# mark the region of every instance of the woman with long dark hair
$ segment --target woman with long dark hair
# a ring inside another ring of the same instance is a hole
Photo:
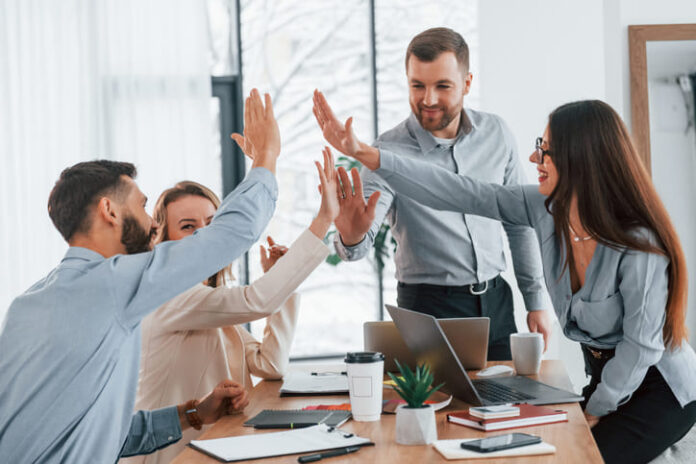
[[[586,401],[582,405],[603,458],[609,463],[648,462],[686,434],[696,421],[696,355],[687,341],[685,318],[687,295],[687,275],[684,254],[668,214],[634,148],[625,125],[610,106],[597,100],[569,103],[552,111],[544,136],[539,139],[530,160],[538,165],[539,185],[509,187],[484,183],[426,163],[362,145],[356,158],[385,179],[394,190],[432,208],[478,215],[510,223],[534,227],[541,249],[546,283],[564,335],[581,343],[590,382],[583,390]],[[334,131],[348,144],[353,136],[350,127],[338,124],[328,105],[315,108],[323,132]]]

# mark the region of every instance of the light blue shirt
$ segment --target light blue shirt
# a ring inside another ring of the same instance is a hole
[[[278,188],[275,179],[268,169],[258,168],[250,171],[246,178],[223,202],[210,225],[183,240],[161,243],[151,252],[106,258],[86,248],[70,247],[60,265],[14,301],[8,311],[0,336],[0,461],[11,463],[105,463],[116,462],[120,455],[148,453],[179,440],[181,433],[176,407],[133,413],[138,379],[140,354],[140,322],[148,314],[170,299],[187,290],[224,267],[247,250],[260,236],[274,211]]]
[[[395,256],[397,280],[409,284],[430,284],[448,286],[460,286],[486,281],[500,274],[506,267],[502,229],[499,222],[478,216],[433,209],[416,201],[405,192],[397,192],[377,173],[362,169],[365,199],[377,190],[381,192],[373,224],[363,241],[351,247],[345,246],[337,235],[335,241],[336,251],[342,259],[350,261],[362,258],[370,252],[377,234],[385,218],[398,245]],[[454,173],[463,173],[484,181],[505,185],[525,183],[513,137],[501,118],[492,114],[467,109],[462,114],[462,129],[455,140],[437,140],[432,134],[424,129],[413,114],[405,121],[379,137],[375,145],[382,153],[387,152],[406,158],[420,160]],[[516,279],[524,299],[527,311],[551,308],[551,303],[542,281],[543,276],[538,246],[531,229],[505,223],[504,228],[510,244]],[[418,179],[427,187],[427,179]]]
[[[546,209],[543,196],[534,185],[509,187],[478,181],[467,176],[457,175],[419,161],[407,159],[382,152],[378,172],[395,190],[433,208],[479,215],[512,224],[533,228],[541,249],[546,284],[562,329],[568,338],[601,349],[615,348],[615,355],[604,367],[599,385],[587,403],[586,412],[602,417],[630,399],[643,380],[649,367],[655,365],[682,406],[696,400],[696,353],[686,341],[676,350],[665,349],[663,335],[668,288],[668,260],[664,255],[625,249],[615,249],[599,244],[586,271],[585,283],[574,295],[571,290],[569,270],[562,271],[565,246],[555,232],[553,218]],[[651,232],[638,228],[634,233],[656,245],[657,241]]]

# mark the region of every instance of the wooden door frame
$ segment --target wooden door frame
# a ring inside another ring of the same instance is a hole
[[[663,41],[696,40],[696,24],[670,24],[668,25],[638,25],[628,26],[629,42],[631,103],[632,136],[639,154],[649,172],[651,172],[649,105],[647,70],[647,62],[646,41]]]

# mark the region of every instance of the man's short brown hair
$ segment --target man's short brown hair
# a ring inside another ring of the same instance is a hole
[[[91,224],[91,217],[89,213],[89,207],[101,195],[108,193],[123,197],[128,191],[126,185],[121,176],[135,178],[137,172],[135,166],[131,163],[106,160],[97,160],[93,161],[82,162],[64,170],[50,193],[48,204],[49,215],[54,224],[65,240],[69,241],[76,233],[87,232]]]
[[[460,34],[449,28],[441,27],[429,29],[418,34],[411,41],[407,49],[405,63],[408,72],[408,62],[411,55],[415,56],[419,60],[425,62],[431,62],[435,60],[444,52],[453,52],[464,74],[469,72],[469,49],[464,39]]]

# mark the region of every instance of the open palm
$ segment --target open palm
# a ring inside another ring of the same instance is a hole
[[[326,99],[322,93],[315,89],[313,100],[313,112],[325,139],[336,149],[349,156],[354,157],[360,148],[361,144],[352,129],[352,117],[348,118],[345,124],[342,124],[334,114]]]
[[[351,169],[351,175],[353,179],[353,186],[344,167],[338,167],[338,173],[342,185],[342,189],[339,193],[340,213],[334,222],[344,244],[350,246],[357,244],[362,240],[374,221],[377,202],[379,198],[380,192],[374,192],[366,202],[364,198],[362,183],[358,170],[355,168]]]

